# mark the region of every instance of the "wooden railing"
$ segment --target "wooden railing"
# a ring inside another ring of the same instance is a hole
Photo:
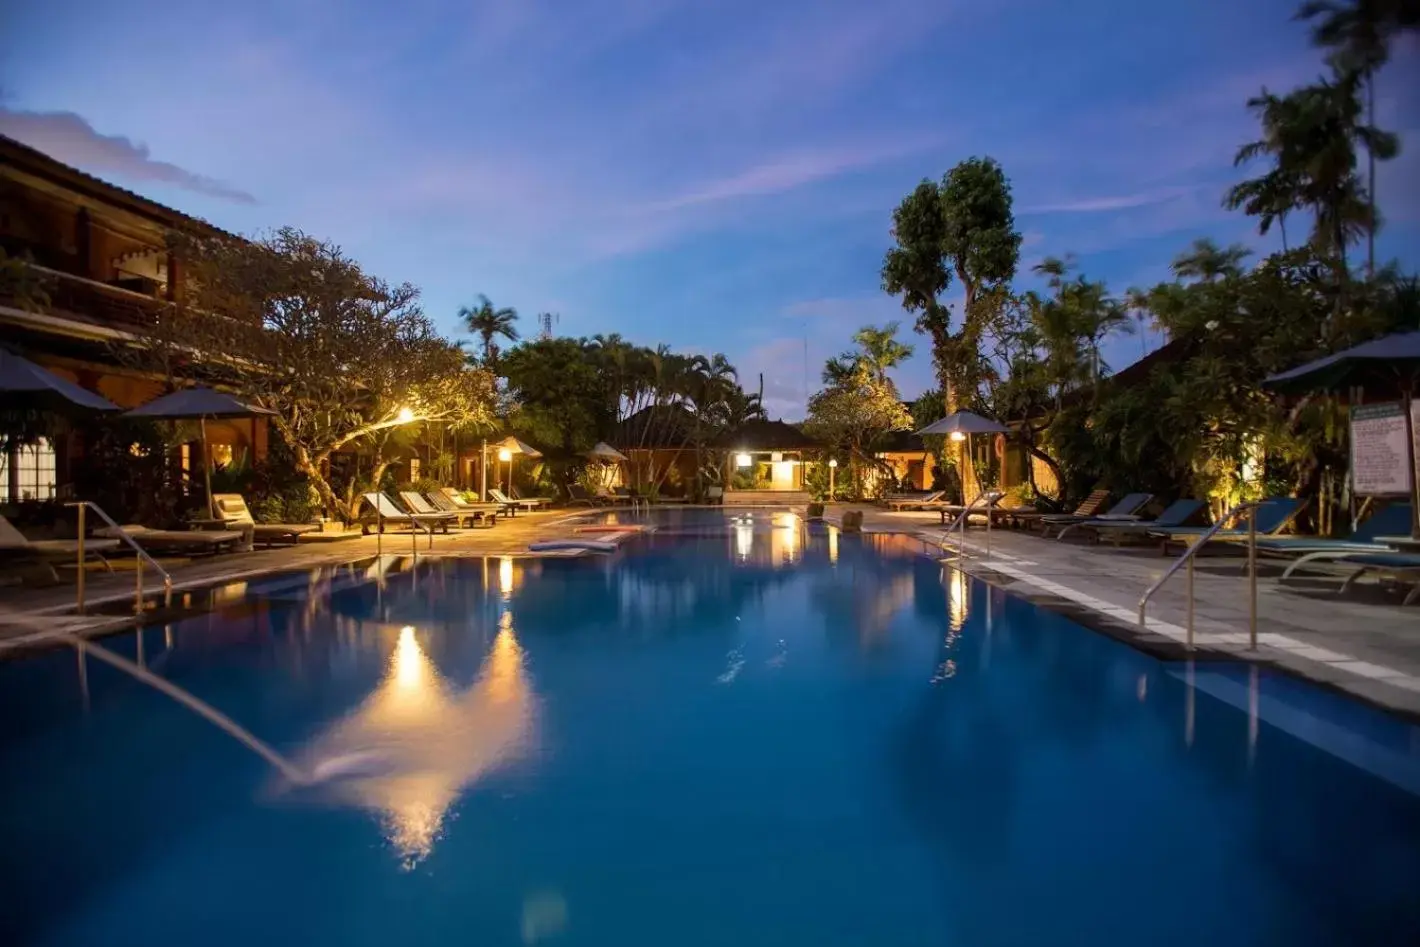
[[[31,285],[31,294],[48,300],[30,308],[58,315],[70,315],[115,329],[138,330],[148,329],[155,325],[165,301],[157,298],[36,265],[30,263],[28,267],[34,278]],[[0,305],[15,305],[17,301],[14,295],[0,291]]]

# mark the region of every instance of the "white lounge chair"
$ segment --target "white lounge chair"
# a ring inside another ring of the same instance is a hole
[[[534,511],[540,508],[546,501],[542,499],[514,499],[510,498],[497,488],[489,488],[488,495],[512,515],[518,510],[529,511]]]
[[[501,505],[494,503],[486,503],[472,504],[465,501],[449,488],[428,493],[427,499],[435,511],[455,514],[461,523],[467,523],[471,521],[481,521],[485,527],[495,526],[498,513],[502,511]]]
[[[165,551],[187,554],[199,553],[214,554],[226,550],[236,550],[243,542],[245,537],[241,531],[205,530],[170,530],[154,529],[138,524],[126,524],[116,529],[109,527],[95,531],[97,535],[116,539],[121,533],[131,539],[146,552]]]
[[[320,528],[313,524],[258,523],[254,519],[243,496],[239,494],[214,494],[213,500],[220,518],[233,526],[250,526],[253,531],[253,542],[265,545],[272,545],[278,542],[297,543],[300,535],[316,531]]]
[[[443,512],[433,513],[408,512],[399,508],[389,497],[382,493],[372,492],[363,494],[363,501],[374,511],[378,531],[383,532],[386,524],[402,524],[432,533],[435,528],[447,532],[450,523],[456,518],[456,514]],[[368,534],[370,522],[366,519],[362,523],[362,532]]]

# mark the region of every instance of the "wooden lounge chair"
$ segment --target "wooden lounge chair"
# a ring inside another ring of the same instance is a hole
[[[313,524],[258,523],[254,519],[243,497],[239,494],[214,494],[213,500],[220,518],[233,526],[250,526],[253,531],[253,543],[265,545],[273,545],[279,543],[297,544],[300,535],[317,531],[319,527]]]
[[[1005,497],[1004,491],[985,491],[977,496],[971,503],[966,505],[954,504],[943,504],[935,505],[931,508],[939,511],[942,525],[948,524],[949,515],[953,524],[965,514],[988,516],[992,516],[996,511],[997,504]],[[969,526],[969,516],[965,524]]]
[[[482,522],[484,526],[490,528],[496,524],[497,516],[502,507],[497,504],[473,504],[454,500],[447,488],[426,494],[435,512],[445,512],[454,514],[459,518],[455,521],[463,525],[473,522]]]
[[[120,532],[132,540],[147,553],[170,552],[184,555],[203,554],[215,554],[225,551],[236,551],[247,539],[241,530],[170,530],[154,529],[138,524],[125,524],[116,531],[111,527],[97,530],[95,535],[117,538]]]
[[[8,564],[27,564],[36,565],[47,571],[51,580],[58,581],[58,574],[53,565],[59,562],[77,560],[79,545],[77,540],[29,540],[4,517],[0,514],[0,562]],[[113,570],[102,553],[116,551],[122,543],[116,539],[85,539],[84,550],[85,561],[91,558],[97,559],[108,571]]]
[[[945,494],[945,490],[940,490],[909,494],[890,494],[882,502],[890,510],[898,511],[912,509],[923,509],[938,502]]]
[[[1089,494],[1069,516],[1085,519],[1092,518],[1108,500],[1109,492],[1105,489],[1096,489]],[[1015,524],[1030,528],[1032,524],[1044,522],[1046,517],[1059,515],[1036,510],[1020,509],[1011,511],[1010,515],[1012,520]]]
[[[488,493],[492,500],[502,505],[503,509],[510,515],[514,515],[519,510],[527,512],[535,511],[541,507],[545,501],[541,499],[516,500],[509,497],[497,488],[489,488]]]
[[[569,484],[567,488],[570,497],[569,505],[576,506],[606,506],[613,504],[613,498],[599,494],[593,494],[587,491],[585,487],[578,484]]]
[[[455,514],[443,512],[433,513],[421,513],[409,512],[399,508],[397,504],[383,493],[372,492],[363,494],[364,503],[375,513],[374,520],[378,531],[383,532],[386,524],[406,525],[412,530],[419,529],[431,533],[436,529],[447,532],[451,521],[455,518]],[[362,532],[368,535],[370,523],[368,516],[362,520]]]
[[[1153,499],[1153,495],[1148,493],[1132,493],[1123,497],[1105,513],[1084,517],[1074,514],[1047,514],[1041,518],[1043,534],[1048,537],[1052,527],[1061,533],[1069,527],[1085,521],[1096,519],[1115,520],[1123,522],[1130,522],[1139,520],[1137,513]]]

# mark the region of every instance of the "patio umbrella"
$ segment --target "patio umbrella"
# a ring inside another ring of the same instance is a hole
[[[207,440],[206,421],[243,418],[274,415],[276,412],[242,402],[232,395],[203,386],[178,390],[125,413],[123,417],[144,418],[155,420],[198,420],[203,454],[204,479],[210,516],[216,516],[212,501],[210,453]]]
[[[1420,330],[1388,335],[1297,367],[1266,379],[1263,383],[1264,387],[1282,394],[1340,391],[1358,387],[1366,394],[1384,397],[1399,392],[1406,433],[1407,473],[1410,484],[1412,515],[1412,536],[1420,537],[1420,477],[1416,477],[1416,455],[1412,405],[1420,374]]]
[[[599,442],[586,454],[589,458],[613,464],[628,461],[627,457],[606,442]]]
[[[0,410],[69,412],[76,408],[105,412],[121,410],[119,406],[19,356],[0,348]]]
[[[541,458],[544,454],[511,434],[495,445],[500,455],[505,450],[511,454],[522,454],[532,459]],[[508,490],[512,490],[511,468],[512,459],[510,455],[507,460],[508,466]]]
[[[957,411],[931,424],[916,433],[920,436],[925,435],[949,435],[954,440],[968,440],[972,434],[984,434],[1007,433],[1009,429],[995,421],[969,411]],[[965,493],[965,479],[963,476],[963,501],[967,500]],[[973,477],[979,481],[972,461]],[[973,456],[968,442],[967,457]]]

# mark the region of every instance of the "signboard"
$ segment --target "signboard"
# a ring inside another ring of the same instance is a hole
[[[1406,425],[1401,405],[1397,403],[1352,406],[1351,412],[1351,464],[1354,493],[1359,496],[1385,496],[1406,495],[1410,493],[1414,471],[1410,470],[1410,454],[1406,440]]]

